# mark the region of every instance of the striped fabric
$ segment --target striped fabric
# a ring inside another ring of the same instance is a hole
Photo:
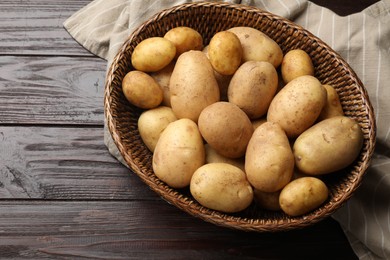
[[[383,0],[358,13],[342,17],[327,9],[314,4],[306,0],[232,0],[227,2],[240,3],[258,7],[287,18],[301,25],[326,42],[343,57],[353,68],[363,82],[367,89],[376,114],[377,124],[377,145],[369,170],[356,194],[340,209],[332,217],[339,222],[350,242],[353,249],[360,259],[390,259],[390,101],[390,21],[390,0]],[[63,25],[73,37],[88,50],[110,62],[117,51],[129,34],[140,24],[157,11],[178,4],[193,1],[143,0],[95,0],[72,16]],[[124,162],[106,130],[105,141],[110,151],[119,160]]]

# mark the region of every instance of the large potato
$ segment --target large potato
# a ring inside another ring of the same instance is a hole
[[[253,131],[253,127],[251,122],[247,115],[237,106],[228,102],[217,102],[205,108],[201,113],[199,117],[198,124],[201,134],[208,144],[220,154],[229,158],[237,158],[241,157],[245,154],[246,148]]]
[[[244,172],[237,167],[226,163],[209,163],[211,164],[206,164],[195,171],[190,184],[190,191],[193,197],[202,205],[211,209],[229,213],[238,212],[243,210],[249,206],[253,200],[253,189],[247,180]]]
[[[176,52],[176,48],[174,44],[170,41],[162,37],[152,37],[146,39],[142,41],[135,47],[131,57],[131,61],[134,68],[141,71],[146,72],[153,72],[158,71],[162,69],[166,66],[174,59]]]
[[[170,93],[169,84],[171,75],[175,65],[175,62],[172,62],[159,71],[150,73],[149,75],[152,76],[159,85],[163,91],[163,100],[161,104],[162,105],[166,106],[171,107],[170,97]]]
[[[294,155],[297,168],[305,174],[314,175],[319,175],[334,172],[348,166],[356,159],[359,154],[363,144],[363,133],[358,123],[354,120],[345,116],[337,116],[319,122],[301,134],[294,143],[293,148]]]
[[[281,66],[281,73],[283,80],[286,84],[292,80],[300,76],[307,75],[314,76],[314,67],[310,56],[303,50],[299,49],[294,49],[296,50],[291,50],[286,53],[283,58]]]
[[[231,79],[228,89],[228,101],[235,104],[239,107],[247,114],[250,119],[256,119],[266,114],[269,106],[276,92],[278,85],[278,75],[276,70],[271,63],[262,61],[248,61],[241,65]]]
[[[179,118],[188,118],[196,122],[202,110],[209,105],[219,101],[220,98],[219,87],[214,75],[214,71],[208,59],[204,53],[200,51],[188,51],[179,56],[170,79],[169,87],[171,94],[171,106],[175,114]]]
[[[126,74],[122,81],[122,90],[127,100],[132,104],[140,108],[145,109],[149,109],[154,108],[160,105],[163,99],[163,91],[159,85],[151,76],[144,72],[140,71],[131,71]]]
[[[267,113],[267,121],[278,123],[285,131],[289,138],[294,138],[296,137],[308,128],[314,124],[326,103],[327,95],[326,91],[318,79],[312,76],[306,75],[305,76],[301,76],[291,81],[278,92],[272,100]]]
[[[331,117],[338,116],[343,116],[344,114],[342,106],[337,91],[330,85],[327,84],[323,85],[327,92],[327,101],[319,116],[318,120],[323,120]]]
[[[319,179],[314,177],[302,177],[292,181],[283,188],[280,194],[279,199],[279,203],[282,210],[287,214],[291,216],[297,216],[305,214],[317,208],[327,200],[328,196],[328,189],[325,183]]]
[[[222,31],[216,33],[211,39],[209,44],[208,53],[209,58],[212,65],[215,70],[219,73],[223,75],[233,75],[241,64],[242,54],[242,50],[241,43],[237,36],[233,33],[228,31]]]
[[[176,54],[175,58],[178,58],[181,54],[190,50],[202,50],[203,46],[203,38],[201,34],[192,28],[184,26],[178,26],[180,27],[175,27],[169,30],[164,36],[164,38],[170,41],[175,45],[176,49]]]
[[[205,146],[206,158],[206,162],[204,163],[227,163],[235,166],[239,168],[244,171],[245,171],[244,157],[238,158],[235,159],[226,157],[220,154],[208,144],[206,142]]]
[[[283,53],[279,45],[265,34],[258,30],[254,28],[248,27],[234,27],[227,30],[237,35],[240,40],[242,46],[243,52],[242,62],[249,61],[267,61],[274,65],[275,68],[281,64],[283,57]]]
[[[156,108],[147,110],[143,112],[140,116],[138,120],[138,127],[140,135],[143,141],[150,151],[154,151],[156,145],[159,138],[161,134],[168,124],[176,120],[177,119],[173,112],[171,108],[165,106],[161,106]]]
[[[162,133],[156,145],[153,155],[152,164],[154,172],[158,178],[165,182],[168,186],[175,188],[182,188],[188,186],[190,183],[192,176],[196,169],[203,165],[205,161],[205,151],[203,141],[196,124],[191,119],[180,119],[169,124]]]
[[[282,189],[292,178],[294,169],[294,157],[287,136],[281,127],[277,123],[267,122],[256,128],[248,144],[245,159],[245,170],[248,180],[254,188],[264,192],[275,192]]]

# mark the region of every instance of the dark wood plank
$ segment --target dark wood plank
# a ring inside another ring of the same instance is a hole
[[[93,0],[52,0],[26,1],[2,0],[0,4],[0,55],[10,54],[25,55],[76,55],[91,56],[93,55],[76,43],[63,27],[63,22],[74,13],[92,1]]]
[[[0,124],[70,124],[103,125],[104,116],[103,101],[104,84],[107,62],[96,57],[47,57],[25,56],[0,56]]]
[[[20,259],[60,258],[127,259],[133,258],[152,259],[238,259],[283,259],[287,256],[291,259],[355,259],[348,243],[333,219],[327,219],[317,225],[305,229],[279,233],[257,233],[237,231],[219,227],[200,220],[186,214],[171,205],[157,201],[135,201],[77,202],[59,201],[55,202],[35,201],[0,201],[0,224],[0,257],[12,257]]]
[[[133,173],[110,155],[103,141],[103,128],[69,128],[47,127],[0,127],[0,141],[1,145],[0,154],[0,199],[20,199],[24,198],[37,199],[94,199],[109,200],[136,199],[140,200],[149,199],[158,199],[157,195],[153,192]]]

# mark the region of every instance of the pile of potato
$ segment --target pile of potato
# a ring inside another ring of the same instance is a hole
[[[140,136],[149,150],[153,152],[153,170],[157,177],[173,188],[189,188],[192,195],[200,204],[211,209],[229,213],[242,211],[254,201],[267,210],[281,210],[292,217],[307,213],[323,204],[328,199],[328,188],[320,176],[335,172],[348,166],[358,157],[363,144],[363,134],[358,123],[344,115],[337,92],[332,86],[322,84],[314,75],[314,68],[310,57],[304,50],[291,50],[284,55],[278,44],[259,30],[248,27],[236,27],[216,33],[212,38],[208,46],[203,46],[203,38],[196,30],[186,27],[177,27],[168,31],[164,36],[145,39],[135,47],[131,59],[134,69],[124,77],[122,84],[124,95],[132,104],[145,110],[139,118],[138,124]]]

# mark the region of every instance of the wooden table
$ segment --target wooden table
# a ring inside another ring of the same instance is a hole
[[[208,259],[262,258],[269,259],[292,258],[356,259],[356,257],[338,223],[329,218],[306,229],[271,234],[241,232],[215,226],[188,215],[162,200],[133,174],[110,155],[103,142],[103,97],[106,62],[90,53],[77,44],[61,26],[65,20],[92,0],[20,0],[1,0],[0,6],[0,258],[34,259],[55,258],[73,259],[78,258],[126,259],[133,258]],[[315,0],[320,3],[343,15],[359,11],[375,0],[346,1],[332,0]]]

